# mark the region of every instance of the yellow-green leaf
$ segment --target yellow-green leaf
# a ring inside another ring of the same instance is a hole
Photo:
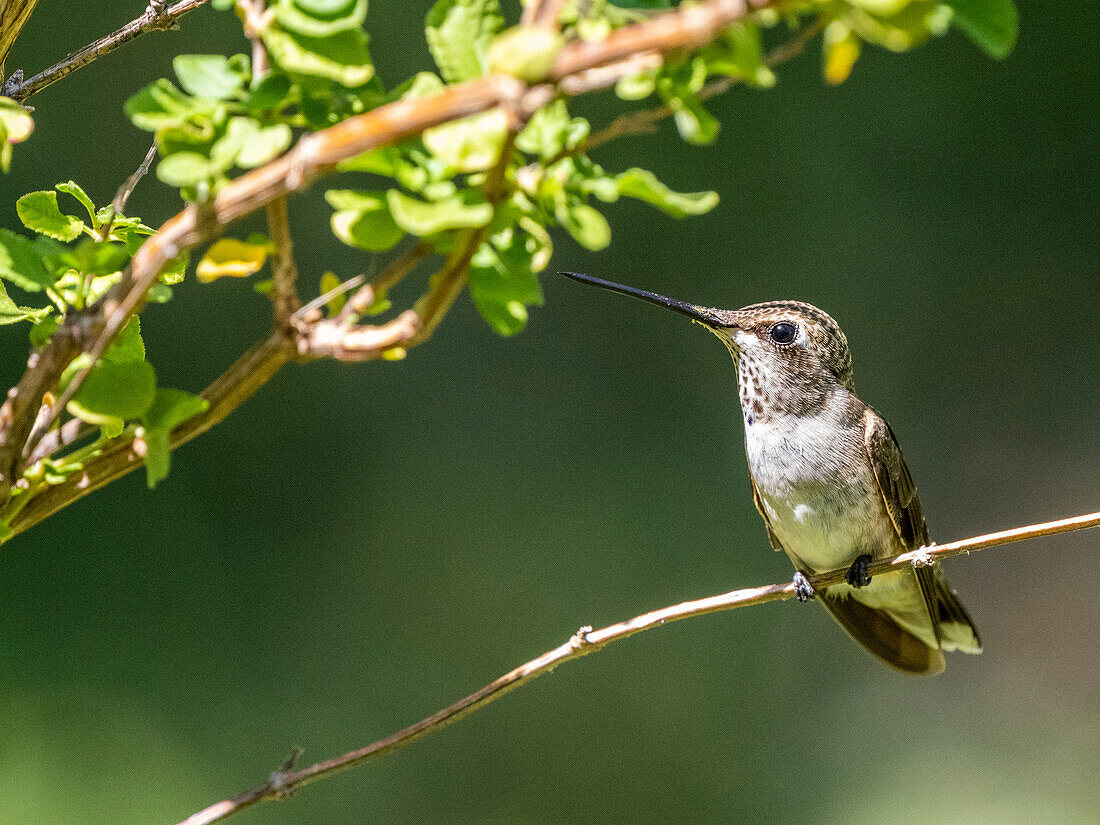
[[[264,245],[247,243],[236,239],[220,239],[212,245],[197,265],[196,275],[200,282],[208,283],[223,277],[247,277],[259,271],[266,262],[268,251]]]

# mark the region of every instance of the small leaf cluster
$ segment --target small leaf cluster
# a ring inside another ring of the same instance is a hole
[[[561,227],[580,245],[597,251],[610,243],[610,226],[594,203],[611,203],[625,196],[645,201],[676,217],[706,212],[719,200],[714,192],[677,194],[641,168],[612,174],[591,160],[583,150],[591,128],[587,120],[570,115],[564,99],[555,99],[536,113],[512,141],[504,112],[491,111],[427,130],[418,140],[371,152],[343,163],[340,170],[386,179],[374,188],[330,190],[325,196],[334,210],[331,221],[333,233],[349,246],[373,252],[388,250],[409,234],[429,242],[438,253],[447,255],[464,233],[479,232],[484,236],[470,262],[469,283],[473,301],[492,329],[503,335],[515,334],[527,323],[529,306],[542,304],[542,293],[536,275],[548,265],[553,247],[550,230]],[[438,0],[426,17],[427,41],[439,73],[422,72],[393,91],[396,97],[407,99],[434,94],[448,85],[480,77],[492,68],[510,65],[523,75],[547,64],[539,48],[552,54],[556,44],[524,31],[506,30],[498,0]],[[503,197],[484,190],[491,170],[500,164],[505,190]],[[518,42],[528,57],[517,64],[514,55]]]
[[[18,199],[16,207],[19,218],[34,238],[0,227],[0,324],[30,322],[30,342],[36,348],[45,345],[57,327],[59,320],[99,299],[121,278],[122,271],[153,230],[137,218],[116,213],[112,206],[97,207],[84,189],[71,180],[50,190],[31,192]],[[55,392],[63,393],[75,374],[88,370],[88,375],[65,409],[69,414],[100,430],[100,439],[92,448],[99,449],[105,441],[119,436],[128,422],[141,427],[148,451],[146,464],[150,486],[164,476],[169,468],[167,430],[205,408],[206,401],[182,391],[157,387],[155,370],[147,361],[138,318],[132,317],[100,359],[93,364],[86,354],[75,359],[64,372]],[[164,303],[171,297],[171,286],[183,280],[188,256],[183,252],[163,270],[149,298]],[[79,469],[80,459],[92,454],[84,447],[77,459],[56,460],[46,472],[40,465],[27,470],[42,483],[56,483],[56,477]],[[20,306],[10,297],[5,283],[17,288],[31,299],[39,298],[40,307]]]

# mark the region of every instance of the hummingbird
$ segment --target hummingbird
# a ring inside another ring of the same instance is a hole
[[[845,336],[834,318],[809,303],[787,300],[760,303],[733,310],[704,307],[579,273],[561,272],[564,277],[671,309],[692,319],[718,337],[731,353],[735,364],[752,495],[773,549],[785,552],[795,567],[794,584],[799,602],[815,598],[864,649],[895,669],[909,674],[938,674],[945,669],[944,651],[981,652],[979,633],[939,566],[914,567],[868,576],[870,562],[927,546],[930,542],[917,491],[896,438],[887,421],[855,395],[850,350]],[[845,582],[815,592],[807,576],[837,569],[846,569]]]

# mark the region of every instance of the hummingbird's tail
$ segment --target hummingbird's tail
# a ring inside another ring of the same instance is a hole
[[[816,595],[836,621],[858,642],[868,651],[887,664],[905,673],[934,675],[943,672],[946,663],[942,652],[904,628],[885,610],[869,606],[844,594],[831,593],[826,590],[819,590]]]
[[[982,651],[979,635],[969,615],[939,568],[922,567],[912,570],[884,574],[879,577],[880,587],[890,587],[884,579],[891,576],[910,585],[886,591],[887,597],[864,591],[858,593],[843,585],[818,591],[819,598],[837,622],[867,650],[886,663],[906,673],[935,675],[943,671],[945,664],[943,652],[957,651],[976,654]]]
[[[916,572],[928,604],[930,613],[935,623],[941,649],[945,651],[959,651],[972,654],[982,653],[982,648],[979,634],[971,618],[939,567],[922,567]]]

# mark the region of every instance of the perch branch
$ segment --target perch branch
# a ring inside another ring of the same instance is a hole
[[[164,3],[153,0],[142,15],[111,34],[103,37],[29,79],[5,84],[3,94],[21,102],[64,77],[144,34],[156,30],[169,30],[177,27],[179,18],[205,4],[209,0],[182,0],[168,8]],[[14,72],[11,80],[17,80]]]
[[[738,590],[724,594],[682,603],[640,615],[632,619],[596,630],[584,626],[565,643],[522,665],[455,703],[404,729],[364,747],[301,769],[275,771],[266,784],[210,806],[182,821],[179,825],[208,825],[263,801],[283,798],[305,785],[393,752],[474,712],[563,663],[599,650],[614,642],[670,622],[748,606],[789,599],[796,595],[793,582]],[[934,545],[875,562],[868,568],[872,575],[913,566],[928,565],[949,557],[1033,538],[1100,526],[1100,512],[989,534],[941,545]],[[846,568],[810,577],[809,582],[816,589],[845,582]]]

